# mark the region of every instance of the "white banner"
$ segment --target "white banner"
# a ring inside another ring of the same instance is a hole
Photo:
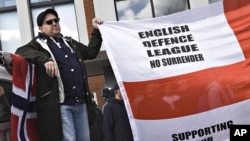
[[[224,141],[229,140],[229,126],[232,124],[250,124],[250,103],[249,99],[250,95],[250,66],[249,68],[250,48],[250,23],[249,0],[243,0],[235,1],[226,0],[204,7],[157,18],[132,21],[106,22],[99,27],[103,38],[103,42],[114,72],[121,89],[129,116],[135,141]]]

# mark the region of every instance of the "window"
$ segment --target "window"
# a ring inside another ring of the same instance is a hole
[[[115,7],[116,11],[116,17],[118,21],[131,20],[137,20],[141,19],[157,17],[171,14],[189,9],[190,9],[190,0],[114,0]],[[210,5],[211,4],[223,0],[208,0]],[[206,2],[201,2],[199,1],[198,3],[206,4]],[[197,4],[197,2],[193,1],[192,2],[193,4]]]
[[[16,48],[17,47],[21,45],[18,21],[17,14],[16,12],[8,12],[0,15],[0,40],[1,45],[0,45],[3,51],[5,51],[13,53],[15,52]]]
[[[44,2],[49,1],[51,0],[30,0],[30,4],[31,3],[43,2],[46,1]]]
[[[0,8],[3,7],[15,6],[16,4],[16,0],[0,0]]]
[[[14,53],[17,47],[21,45],[20,31],[19,30],[18,19],[16,7],[16,0],[0,0],[0,50],[8,52]]]
[[[186,10],[188,6],[187,7],[188,2],[184,0],[138,0],[132,0],[134,1],[128,0],[115,0],[115,4],[117,17],[117,20],[121,21],[124,20],[135,20],[149,18],[162,16],[174,13],[181,11]]]
[[[116,2],[117,12],[118,19],[119,21],[128,20],[135,20],[140,19],[151,18],[153,17],[152,12],[152,10],[149,2],[150,2],[149,0],[139,1],[138,0],[132,1],[128,0],[124,0],[122,1],[118,1]]]
[[[185,0],[153,0],[154,9],[155,13],[155,17],[156,17],[172,14],[177,12],[182,11],[187,9],[187,1]]]
[[[209,4],[221,1],[223,0],[209,0]]]

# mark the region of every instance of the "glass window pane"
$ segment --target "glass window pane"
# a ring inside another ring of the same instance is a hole
[[[78,40],[79,40],[78,31],[77,27],[75,11],[74,6],[73,4],[67,4],[63,5],[55,6],[55,10],[57,11],[58,15],[60,18],[61,33],[65,36],[71,36],[73,39]],[[33,23],[34,27],[34,35],[37,36],[39,31],[37,24],[36,19],[39,13],[50,7],[45,7],[41,8],[37,8],[32,10]]]
[[[135,20],[139,19],[152,18],[152,11],[151,7],[150,0],[125,0],[121,1],[117,1],[116,3],[118,19],[119,21],[128,20]]]
[[[39,2],[43,3],[47,3],[51,4],[54,3],[52,4],[59,3],[72,2],[74,2],[74,0],[29,0],[31,4],[32,3],[41,3]]]
[[[209,4],[221,1],[223,0],[209,0]]]
[[[153,2],[155,14],[156,17],[172,14],[177,12],[182,11],[187,9],[187,1],[185,0],[153,0]]]
[[[64,36],[70,36],[74,39],[79,40],[78,31],[76,20],[75,9],[73,4],[66,4],[68,5],[64,5],[56,6],[55,9],[57,11],[60,18],[61,32]]]
[[[0,7],[2,7],[15,6],[16,4],[16,0],[0,0]]]
[[[149,18],[162,16],[174,13],[188,9],[187,8],[187,1],[185,0],[132,0],[134,1],[126,0],[116,0],[116,4],[117,10],[118,20],[133,20]],[[153,6],[153,10],[152,8]]]
[[[50,1],[52,0],[30,0],[30,3],[36,3],[41,2]]]
[[[17,48],[17,47],[21,46],[21,41],[19,28],[17,14],[16,12],[11,12],[7,13],[1,13],[0,16],[0,44],[2,48],[3,51],[5,51],[9,52],[14,53]]]

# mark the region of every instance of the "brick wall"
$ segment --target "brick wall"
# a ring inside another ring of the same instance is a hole
[[[98,75],[100,76],[96,76],[88,77],[88,81],[90,89],[91,92],[95,92],[97,97],[97,102],[100,107],[102,107],[102,105],[103,105],[105,101],[104,101],[103,97],[100,96],[101,91],[104,87],[105,86],[105,82],[104,75]]]
[[[93,0],[83,0],[85,12],[86,21],[87,23],[88,35],[90,38],[90,35],[93,29],[92,22],[92,20],[95,16],[94,7]]]
[[[105,101],[104,101],[103,97],[100,96],[100,93],[104,86],[105,86],[105,82],[104,75],[98,75],[100,76],[96,76],[88,77],[88,80],[91,93],[92,92],[96,92],[97,100],[99,106],[100,106],[101,108]],[[88,33],[88,37],[90,37],[93,29],[92,22],[92,18],[96,17],[95,16],[93,0],[83,0],[85,12],[86,16],[85,14],[87,25]]]

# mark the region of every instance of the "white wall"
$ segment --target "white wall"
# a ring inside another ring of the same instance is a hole
[[[28,1],[23,1],[17,0],[16,2],[18,18],[19,28],[21,36],[20,35],[21,39],[21,43],[22,45],[27,43],[31,40],[32,36],[32,32],[33,32],[31,28],[31,22],[30,17],[31,17],[29,12]]]
[[[86,32],[87,30],[87,26],[86,19],[85,15],[84,6],[83,0],[75,0],[74,2],[75,6],[76,16],[78,28],[80,42],[84,43],[88,43],[89,42],[88,39],[88,33]]]

